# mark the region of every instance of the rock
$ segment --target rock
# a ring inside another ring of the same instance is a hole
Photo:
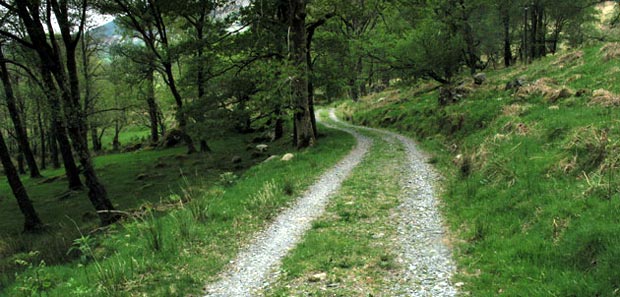
[[[268,145],[264,144],[260,144],[256,146],[256,149],[261,152],[266,152],[268,148]]]
[[[142,174],[138,174],[136,178],[136,180],[139,180],[140,181],[145,179],[148,178],[148,174],[144,173],[140,173]]]
[[[487,79],[487,77],[485,73],[478,73],[473,76],[474,82],[477,85],[482,85]]]
[[[445,85],[439,88],[439,105],[443,106],[460,101],[466,97],[473,92],[472,86],[466,83],[463,83],[455,87],[450,85]]]
[[[294,157],[295,156],[291,153],[288,153],[284,155],[281,159],[283,161],[289,161],[293,159]]]
[[[563,99],[568,98],[573,96],[573,91],[565,87],[564,87],[559,90],[555,90],[555,91],[548,95],[548,99],[547,100],[552,103],[554,103],[561,99]]]
[[[240,156],[236,155],[232,157],[231,161],[233,164],[237,164],[242,162],[242,158]]]
[[[271,156],[267,158],[267,159],[262,162],[266,163],[269,162],[278,158],[278,156],[276,155],[271,155]]]
[[[575,95],[577,97],[582,97],[589,94],[590,92],[589,90],[585,89],[581,89],[577,91]]]
[[[275,139],[275,133],[271,131],[263,133],[261,135],[257,136],[252,139],[252,143],[254,143],[273,142]]]
[[[182,141],[184,134],[184,132],[179,129],[169,129],[162,139],[159,145],[168,148],[170,148],[180,144]]]
[[[316,274],[310,276],[308,279],[309,282],[318,282],[323,281],[327,279],[327,274],[324,272]]]
[[[521,87],[525,85],[525,80],[521,77],[519,78],[514,80],[507,83],[505,87],[505,89],[506,91],[511,90],[517,90]]]
[[[142,147],[142,143],[136,143],[138,144],[130,145],[122,149],[121,152],[124,153],[134,152],[141,149]]]
[[[439,98],[438,98],[440,106],[444,106],[448,104],[452,103],[456,101],[456,94],[455,89],[449,86],[445,86],[440,88],[439,89]]]
[[[253,159],[260,158],[265,156],[265,153],[264,153],[260,151],[255,151],[251,153],[251,158]]]

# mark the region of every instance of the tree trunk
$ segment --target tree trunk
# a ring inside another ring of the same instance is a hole
[[[512,56],[511,44],[510,27],[510,13],[508,7],[500,7],[500,11],[502,18],[502,22],[504,29],[504,63],[505,67],[509,67],[511,65],[513,57]]]
[[[24,217],[24,232],[31,232],[37,230],[43,225],[27,193],[11,160],[9,152],[2,133],[0,131],[0,158],[11,189],[17,201],[20,210]]]
[[[18,170],[19,174],[23,175],[26,174],[24,160],[24,155],[21,149],[22,148],[18,146],[17,161],[18,166]]]
[[[361,75],[363,77],[364,69],[364,64],[362,56],[358,57],[358,61],[357,63],[356,70],[358,74],[357,75],[358,79]],[[363,79],[362,79],[360,83],[359,84],[360,96],[362,96],[362,97],[367,95],[366,81]]]
[[[120,129],[121,131],[120,126],[118,120],[116,120],[115,123],[115,131],[112,144],[113,144],[113,150],[116,151],[120,151],[120,144],[121,146],[119,139]]]
[[[42,112],[40,98],[37,98],[36,102],[37,112],[37,123],[39,131],[39,140],[41,144],[40,147],[40,153],[41,169],[45,170],[47,165],[46,162],[46,157],[47,151],[46,142],[47,136],[46,138],[45,127],[43,123],[42,114]]]
[[[97,152],[101,152],[103,148],[102,141],[101,143],[101,138],[99,137],[99,133],[98,129],[94,126],[92,122],[91,123],[90,128],[92,147],[93,145],[93,151]]]
[[[56,169],[60,168],[60,163],[58,153],[58,145],[57,140],[55,136],[54,128],[52,128],[49,133],[47,139],[50,150],[50,160],[54,169]]]
[[[176,115],[179,128],[183,133],[183,139],[187,146],[188,150],[187,154],[195,153],[196,149],[193,143],[192,139],[187,132],[187,118],[183,109],[183,101],[181,96],[177,89],[175,81],[171,63],[164,63],[165,72],[167,77],[167,81],[176,103],[177,107],[177,113]]]
[[[291,33],[292,51],[290,54],[290,58],[296,70],[296,72],[292,80],[292,88],[294,107],[294,115],[296,142],[297,149],[312,146],[316,143],[316,136],[314,133],[312,125],[312,119],[308,94],[308,69],[306,61],[306,53],[307,49],[306,44],[306,0],[288,0],[291,8],[289,19],[289,25]]]
[[[147,101],[149,118],[151,134],[151,143],[155,144],[159,141],[158,122],[158,112],[157,105],[155,100],[154,77],[154,69],[149,69],[147,73],[146,82],[146,99]]]
[[[76,61],[76,47],[77,43],[82,36],[81,31],[76,35],[71,33],[72,26],[68,19],[68,12],[66,7],[53,6],[60,28],[65,50],[66,76],[63,70],[65,66],[61,64],[60,51],[56,50],[53,54],[52,64],[48,64],[47,68],[51,71],[54,76],[61,91],[61,97],[64,102],[65,115],[67,116],[69,137],[71,137],[74,150],[82,167],[86,185],[89,189],[88,196],[91,203],[97,211],[102,225],[108,225],[116,221],[120,218],[118,214],[113,212],[114,208],[108,197],[107,192],[104,186],[97,177],[88,146],[86,124],[87,118],[83,111],[81,104],[79,78]],[[45,57],[41,57],[45,63]],[[72,38],[75,35],[77,39]]]
[[[48,71],[42,69],[41,72],[44,83],[47,89],[46,92],[49,105],[52,124],[52,128],[51,130],[53,134],[52,138],[57,142],[60,153],[62,157],[66,175],[68,179],[69,189],[76,190],[82,189],[83,185],[79,176],[79,171],[75,162],[71,148],[71,145],[67,135],[67,131],[64,123],[61,118],[60,102],[57,96],[56,88],[52,78]],[[56,145],[52,144],[52,149],[56,149]],[[53,152],[52,155],[57,158],[57,154]]]
[[[210,152],[212,151],[208,144],[206,140],[202,139],[200,141],[200,151],[203,152]]]
[[[31,178],[38,178],[42,177],[39,170],[36,160],[29,143],[26,129],[23,124],[17,104],[16,98],[14,94],[12,84],[10,80],[5,58],[0,45],[0,78],[4,87],[5,99],[11,120],[15,129],[15,134],[19,147],[25,158],[29,168]]]
[[[284,128],[282,116],[282,112],[280,108],[281,107],[277,107],[275,111],[275,119],[274,136],[274,140],[276,140],[281,139],[284,135]]]

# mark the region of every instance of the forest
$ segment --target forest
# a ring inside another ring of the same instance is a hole
[[[176,281],[170,276],[154,276],[145,283],[164,278],[167,292],[132,283],[147,271],[173,271],[179,268],[145,260],[168,245],[166,260],[181,252],[172,247],[175,236],[191,233],[192,250],[203,245],[221,253],[237,241],[233,239],[253,233],[272,219],[323,172],[334,165],[354,144],[354,139],[321,123],[318,110],[336,106],[350,122],[395,129],[423,141],[442,134],[443,147],[458,146],[453,155],[466,157],[439,171],[469,176],[477,157],[465,153],[463,132],[473,134],[492,125],[490,119],[468,127],[471,117],[455,114],[476,92],[476,86],[498,82],[493,94],[524,87],[529,84],[517,75],[495,78],[498,71],[526,71],[552,58],[594,47],[611,46],[610,63],[617,63],[620,19],[619,1],[564,0],[234,0],[0,0],[0,152],[2,179],[0,183],[0,296],[47,296],[100,295],[173,295],[193,294],[203,281],[211,280],[227,262],[219,259],[202,274]],[[376,120],[365,99],[402,88],[415,88],[389,109]],[[387,113],[406,108],[400,103],[430,95],[431,104],[396,119]],[[148,248],[126,247],[131,256],[119,256],[115,246],[135,232]],[[271,181],[276,184],[283,198],[275,202],[261,200]],[[566,88],[549,91],[553,101],[580,96]],[[97,279],[79,280],[69,272],[87,266]],[[265,163],[285,153],[299,163],[269,164]],[[602,150],[589,164],[596,168],[613,153]],[[264,176],[242,190],[240,181]],[[192,218],[179,219],[178,208],[186,209]],[[419,121],[419,127],[399,126],[398,122]],[[178,228],[173,234],[164,245],[166,228]],[[239,202],[243,195],[254,197],[248,205]],[[609,283],[618,293],[618,279]],[[236,245],[225,258],[235,256]],[[188,263],[183,269],[200,270]],[[492,104],[478,110],[486,113]],[[166,226],[171,219],[178,227]],[[592,81],[583,88],[595,88]],[[605,107],[615,110],[616,102]]]

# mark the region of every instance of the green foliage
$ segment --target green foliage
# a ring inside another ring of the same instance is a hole
[[[439,81],[450,81],[463,65],[463,56],[464,44],[462,38],[449,31],[447,26],[433,19],[428,18],[417,25],[416,30],[411,31],[402,39],[398,43],[395,48],[395,55],[396,59],[411,71],[414,77],[435,79]]]
[[[219,180],[221,185],[226,186],[231,186],[233,185],[237,182],[238,178],[239,177],[232,172],[226,172],[221,174],[220,175]]]

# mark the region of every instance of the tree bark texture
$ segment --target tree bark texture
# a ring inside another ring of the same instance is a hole
[[[20,149],[24,156],[30,172],[30,176],[33,178],[38,178],[42,177],[33,152],[30,146],[28,139],[27,132],[23,124],[20,112],[17,106],[17,102],[10,79],[6,62],[1,45],[0,47],[0,76],[4,89],[6,105],[15,130],[15,135]]]
[[[16,169],[11,160],[8,148],[0,130],[0,158],[11,189],[17,201],[20,210],[24,217],[24,232],[31,232],[36,230],[42,226],[42,222],[39,217],[21,181]]]
[[[308,68],[306,60],[306,55],[307,49],[306,44],[307,40],[306,31],[306,0],[289,0],[289,4],[291,8],[290,12],[289,24],[291,35],[291,49],[290,58],[296,72],[292,79],[292,91],[294,106],[294,111],[295,133],[296,137],[295,142],[297,148],[302,148],[312,146],[316,143],[316,136],[313,129],[312,122],[312,116],[310,110],[310,104],[308,94]]]

